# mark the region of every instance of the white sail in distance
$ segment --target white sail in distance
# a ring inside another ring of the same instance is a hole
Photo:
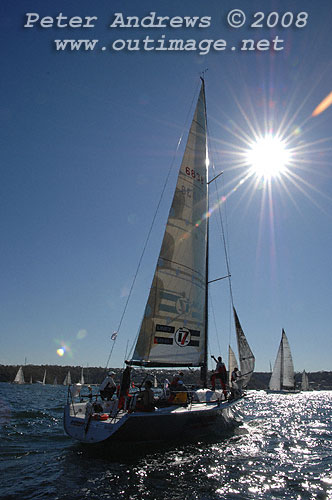
[[[64,380],[63,385],[71,385],[71,375],[69,370]]]
[[[82,366],[81,371],[80,384],[83,385],[84,385],[85,381],[84,380],[83,368]]]
[[[13,383],[18,384],[24,384],[25,382],[24,377],[23,370],[22,366],[21,366],[18,371],[13,382]]]
[[[246,387],[253,373],[255,365],[255,358],[252,352],[242,328],[236,311],[234,307],[233,308],[235,325],[237,341],[239,358],[241,377],[241,387]]]
[[[295,385],[294,376],[294,369],[292,357],[288,340],[283,328],[282,330],[282,336],[273,370],[270,381],[269,385],[269,389],[277,391],[284,390],[293,390]]]
[[[161,249],[134,353],[130,364],[148,366],[203,366],[206,362],[206,320],[207,250],[208,172],[204,83],[201,88],[179,173],[174,196],[168,218]]]
[[[308,391],[309,389],[309,383],[308,376],[305,370],[304,370],[302,374],[301,386],[301,390],[304,391]]]

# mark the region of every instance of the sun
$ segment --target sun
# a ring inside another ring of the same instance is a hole
[[[288,151],[284,141],[277,137],[272,135],[267,135],[260,138],[250,144],[250,148],[246,153],[246,161],[250,168],[252,174],[256,175],[257,178],[261,179],[270,180],[271,178],[278,177],[283,173],[285,173],[290,162],[291,158],[290,152]]]

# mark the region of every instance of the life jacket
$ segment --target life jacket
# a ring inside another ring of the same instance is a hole
[[[177,392],[174,397],[172,401],[173,404],[180,404],[187,403],[187,393],[185,392]]]

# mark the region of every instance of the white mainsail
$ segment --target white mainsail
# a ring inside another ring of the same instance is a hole
[[[304,391],[308,391],[309,389],[309,383],[308,376],[305,370],[304,370],[302,374],[301,386],[301,390]]]
[[[53,383],[53,385],[57,385],[57,377],[55,377]]]
[[[71,375],[69,370],[64,380],[63,385],[71,385]]]
[[[81,371],[80,384],[83,385],[84,385],[85,381],[84,380],[83,368],[82,366]]]
[[[229,344],[228,357],[228,382],[231,387],[231,375],[234,369],[234,368],[238,368],[238,366],[235,354],[230,345]]]
[[[282,329],[282,336],[273,370],[270,381],[269,385],[269,389],[274,391],[287,390],[294,390],[295,383],[294,374],[294,369],[292,357],[288,340],[285,333],[284,329]]]
[[[165,231],[161,249],[135,349],[130,364],[146,366],[202,366],[206,364],[206,318],[207,256],[208,167],[206,133],[206,117],[204,87],[203,82],[190,130]]]
[[[38,385],[39,384],[45,385],[46,381],[46,372],[47,372],[45,368],[44,372],[43,379],[42,381],[37,381]]]
[[[18,370],[18,371],[13,382],[13,383],[18,384],[25,384],[24,376],[23,371],[22,365]]]
[[[234,317],[238,349],[240,366],[241,378],[241,386],[242,388],[246,387],[253,373],[255,364],[255,358],[248,343],[242,328],[236,311],[234,307],[233,308]]]

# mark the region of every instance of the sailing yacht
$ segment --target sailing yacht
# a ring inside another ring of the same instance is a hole
[[[67,386],[71,385],[71,374],[69,370],[63,382],[63,385]]]
[[[179,404],[173,404],[165,398],[156,402],[154,411],[144,411],[135,406],[136,396],[128,397],[124,407],[119,407],[116,400],[98,402],[99,413],[95,413],[94,405],[90,402],[75,402],[70,391],[64,411],[64,428],[68,435],[84,443],[94,443],[106,441],[155,442],[186,438],[191,439],[234,428],[237,423],[234,407],[239,399],[226,400],[222,391],[207,390],[208,358],[208,165],[206,111],[204,80],[202,79],[200,91],[189,133],[166,226],[161,248],[143,318],[132,356],[126,362],[127,370],[134,366],[149,368],[179,367],[200,367],[202,389],[186,392],[184,400]],[[245,364],[246,355],[239,359]],[[249,378],[249,368],[244,370]]]
[[[17,372],[17,373],[13,382],[15,384],[25,384],[24,376],[23,371],[23,369],[21,365],[20,367]]]
[[[302,374],[301,385],[301,391],[309,391],[309,381],[308,376],[305,370],[304,370]]]
[[[37,381],[37,383],[44,385],[45,385],[46,381],[46,377],[47,371],[45,368],[44,372],[43,379],[42,381]]]
[[[266,392],[273,393],[277,393],[286,394],[293,393],[299,391],[295,391],[295,386],[294,367],[289,343],[286,335],[284,329],[282,329],[282,335],[276,359],[270,380],[269,384],[269,388]]]
[[[84,385],[85,381],[84,379],[83,366],[81,369],[81,373],[80,382],[78,382],[82,385]]]

